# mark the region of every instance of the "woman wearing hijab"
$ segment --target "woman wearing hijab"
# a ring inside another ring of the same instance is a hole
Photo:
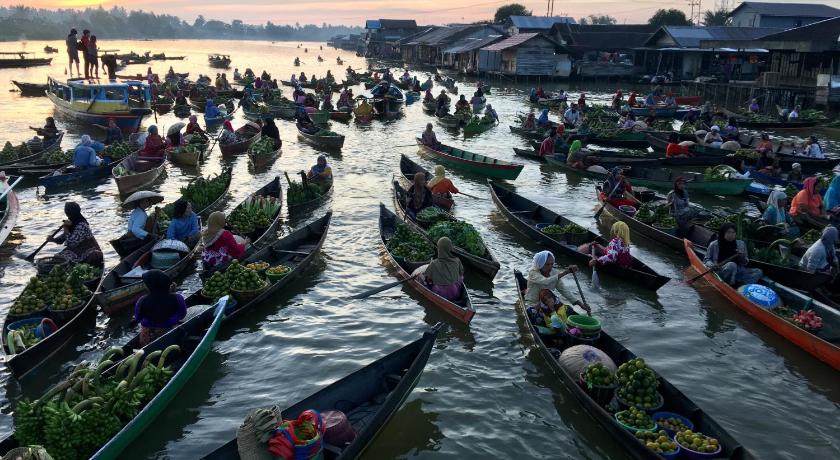
[[[225,268],[231,261],[244,255],[246,251],[246,244],[241,244],[237,242],[232,232],[224,228],[226,217],[223,212],[218,211],[212,213],[207,220],[207,226],[202,234],[202,240],[204,245],[204,249],[202,253],[202,259],[206,267],[212,270],[219,270]]]
[[[573,168],[583,170],[587,168],[588,166],[586,161],[587,155],[582,152],[582,144],[580,140],[575,140],[569,148],[569,152],[566,161],[567,165]]]
[[[428,183],[428,189],[432,192],[434,203],[438,206],[448,210],[452,207],[454,200],[452,194],[459,193],[459,191],[454,185],[451,180],[445,177],[445,168],[441,165],[437,165],[435,168],[435,175]]]
[[[308,179],[313,182],[328,182],[332,180],[332,171],[324,155],[319,155],[316,164],[311,168],[307,174]]]
[[[612,206],[618,207],[623,205],[638,206],[639,202],[633,195],[632,187],[629,181],[623,174],[623,169],[617,166],[612,168],[608,173],[607,178],[602,187],[602,194]]]
[[[562,286],[560,279],[568,274],[579,271],[575,265],[570,265],[562,272],[556,268],[554,268],[555,258],[552,252],[546,250],[535,254],[532,266],[527,277],[528,284],[525,296],[526,303],[531,306],[536,305],[540,302],[539,293],[545,289],[551,290],[558,289]]]
[[[219,110],[215,103],[214,103],[213,99],[207,99],[205,107],[205,118],[217,118],[220,114]]]
[[[173,215],[166,233],[166,238],[178,240],[183,242],[190,246],[197,239],[200,232],[200,225],[198,217],[193,211],[192,205],[189,201],[182,199],[175,201]]]
[[[527,116],[526,120],[523,122],[522,129],[524,130],[533,131],[537,129],[535,114],[531,111]]]
[[[464,274],[464,268],[460,259],[452,254],[453,246],[451,240],[447,237],[441,237],[437,243],[437,258],[431,261],[425,268],[422,274],[422,281],[436,294],[450,301],[454,301],[460,298]]]
[[[810,272],[831,272],[833,269],[838,270],[838,259],[835,248],[838,238],[838,229],[833,226],[828,226],[823,229],[820,239],[811,245],[800,260],[799,267],[803,270]]]
[[[280,141],[279,131],[274,121],[273,117],[267,116],[264,120],[264,124],[261,131],[261,136],[271,138],[275,140],[275,144]]]
[[[794,224],[790,216],[786,211],[787,199],[787,195],[782,191],[777,190],[770,193],[767,202],[767,207],[763,213],[762,218],[767,225],[779,225],[783,226],[787,235],[793,237],[799,236],[800,231]]]
[[[589,266],[593,267],[597,265],[616,264],[622,267],[628,268],[632,266],[632,257],[630,253],[630,230],[626,223],[618,221],[611,226],[611,240],[606,248],[594,242],[583,245],[579,248],[579,252],[587,254],[592,254],[593,246],[595,250],[595,254],[589,262]]]
[[[93,141],[89,135],[82,135],[79,144],[74,151],[73,162],[74,168],[83,169],[99,166],[103,160],[98,157],[93,145]]]
[[[110,145],[122,142],[123,138],[122,131],[116,123],[116,120],[112,117],[108,119],[108,126],[104,128],[106,133],[104,144],[106,145]]]
[[[166,145],[162,137],[158,133],[158,129],[156,125],[151,125],[148,129],[148,134],[146,138],[141,156],[143,159],[162,160],[165,158],[165,151]]]
[[[712,241],[709,245],[703,262],[705,266],[713,268],[720,278],[732,287],[736,287],[745,284],[751,284],[757,282],[762,276],[762,270],[746,267],[749,262],[746,243],[737,239],[736,225],[729,223],[725,223],[719,228],[717,239]]]
[[[434,201],[431,190],[427,187],[425,173],[419,172],[414,175],[414,182],[407,192],[405,198],[405,208],[410,217],[414,219],[417,213],[423,209],[434,205]]]
[[[549,118],[549,109],[545,108],[546,109],[543,109],[539,116],[537,120],[537,124],[541,127],[549,124],[550,123]]]
[[[238,139],[234,131],[230,120],[226,120],[223,124],[223,128],[219,136],[219,142],[226,145],[236,143]]]
[[[187,306],[184,298],[179,294],[173,293],[175,285],[166,273],[156,269],[146,271],[141,277],[149,293],[143,296],[136,302],[134,312],[134,319],[141,327],[139,338],[140,346],[145,346],[165,334],[181,321],[186,315]]]
[[[810,218],[826,218],[825,209],[823,203],[822,198],[817,189],[818,181],[816,177],[807,177],[803,183],[803,189],[798,192],[792,200],[789,213],[797,223],[802,223]]]
[[[829,213],[836,214],[840,211],[840,176],[834,176],[825,195],[825,208]]]
[[[206,135],[205,131],[202,129],[198,123],[197,115],[190,115],[189,119],[189,123],[187,125],[185,130],[185,134],[190,135]]]
[[[49,241],[59,244],[65,244],[66,248],[56,255],[73,264],[80,263],[87,263],[96,266],[101,265],[103,258],[101,250],[96,240],[86,219],[82,216],[80,206],[75,202],[67,202],[64,207],[64,211],[67,218],[63,222],[63,230],[62,234],[56,237],[51,237]]]
[[[671,214],[681,228],[687,226],[690,220],[694,218],[697,213],[691,206],[689,195],[686,188],[686,179],[682,176],[678,176],[674,181],[672,190],[666,195],[666,202],[669,207]]]

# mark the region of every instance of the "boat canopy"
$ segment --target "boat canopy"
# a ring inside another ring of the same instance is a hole
[[[64,99],[70,101],[93,101],[117,103],[128,103],[129,98],[145,101],[151,100],[151,90],[147,83],[137,80],[128,80],[119,82],[114,80],[103,83],[99,83],[83,79],[71,79],[64,83],[55,78],[50,77],[48,81],[50,90]]]

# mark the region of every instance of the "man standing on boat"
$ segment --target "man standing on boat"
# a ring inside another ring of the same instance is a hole
[[[72,65],[75,61],[76,66],[77,74],[80,77],[81,75],[79,68],[79,59],[78,50],[77,33],[76,29],[71,29],[66,39],[67,52],[69,59],[69,63],[68,65],[70,77],[72,78]]]
[[[84,29],[82,37],[77,51],[81,51],[84,63],[83,65],[85,68],[85,78],[88,79],[91,77],[90,70],[90,61],[87,50],[90,44],[90,30]]]

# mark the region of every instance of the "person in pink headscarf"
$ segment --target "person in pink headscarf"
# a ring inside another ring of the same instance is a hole
[[[231,123],[230,120],[225,120],[223,125],[223,129],[219,137],[219,142],[223,144],[230,144],[234,143],[238,140]]]

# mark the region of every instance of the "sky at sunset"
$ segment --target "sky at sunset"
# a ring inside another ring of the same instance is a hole
[[[199,13],[208,18],[225,20],[240,19],[248,23],[263,23],[268,20],[277,24],[320,23],[363,25],[366,18],[393,18],[416,19],[419,24],[436,24],[471,21],[492,18],[495,9],[511,0],[492,1],[484,0],[410,0],[401,2],[382,0],[233,0],[124,0],[118,1],[82,0],[0,0],[1,5],[25,4],[32,7],[54,8],[77,8],[102,5],[107,8],[117,4],[126,8],[173,14],[191,22]],[[605,13],[617,18],[620,23],[645,22],[658,8],[679,8],[688,13],[687,1],[651,0],[555,0],[554,15],[570,15],[577,18],[594,13]],[[543,0],[520,0],[537,15],[545,15],[547,2]],[[704,0],[703,9],[713,9],[720,0]],[[822,2],[837,7],[840,0],[830,0]],[[736,4],[735,0],[730,0],[730,5]]]

